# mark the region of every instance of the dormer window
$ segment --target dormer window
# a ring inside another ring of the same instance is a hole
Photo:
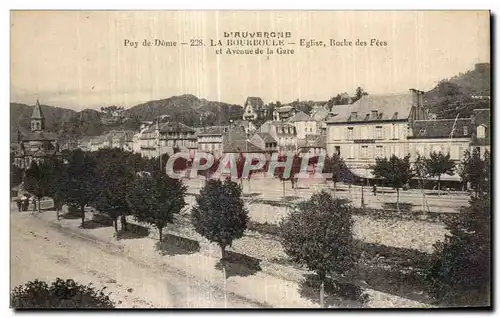
[[[372,110],[371,112],[373,120],[374,119],[378,118],[378,111],[377,110]]]
[[[463,128],[463,135],[466,136],[468,135],[468,128],[469,127],[465,126]]]
[[[398,119],[398,112],[395,112],[393,116],[393,119]]]
[[[351,119],[357,119],[357,112],[351,112]]]
[[[424,129],[420,129],[419,134],[421,136],[425,135],[426,130]]]
[[[481,125],[477,127],[477,138],[485,138],[485,131],[486,129],[484,125]]]

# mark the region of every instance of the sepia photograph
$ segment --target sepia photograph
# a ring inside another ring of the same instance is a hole
[[[344,11],[116,10],[10,10],[10,38],[10,308],[15,309],[85,309],[134,308],[183,309],[187,308],[246,309],[393,309],[492,308],[492,190],[491,153],[492,127],[491,11]]]

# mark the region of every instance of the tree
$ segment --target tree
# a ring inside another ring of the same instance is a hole
[[[200,194],[196,196],[196,203],[191,212],[191,221],[196,232],[210,241],[217,243],[221,250],[221,259],[223,271],[224,287],[226,293],[226,255],[225,251],[228,246],[232,246],[233,241],[242,237],[246,229],[249,218],[248,211],[245,207],[242,197],[242,188],[228,177],[224,182],[212,179],[206,181],[204,187],[200,190]]]
[[[64,188],[65,184],[65,180],[67,177],[67,173],[66,168],[64,164],[61,160],[55,158],[48,161],[48,165],[43,165],[48,167],[49,171],[49,178],[47,196],[52,198],[54,206],[56,213],[57,220],[59,220],[59,214],[65,201],[65,190]]]
[[[114,221],[115,232],[118,233],[118,223],[117,218],[121,216],[124,217],[131,212],[126,199],[128,188],[133,182],[135,173],[140,170],[135,170],[128,159],[130,154],[118,148],[114,149],[101,149],[94,153],[95,158],[97,163],[96,168],[96,180],[95,197],[92,201],[92,204],[97,210],[106,214]]]
[[[357,101],[363,97],[364,96],[369,94],[363,89],[364,88],[358,87],[356,89],[355,95],[353,99],[353,103]]]
[[[86,153],[78,149],[73,151],[68,155],[66,173],[66,177],[62,186],[64,190],[64,196],[67,203],[80,209],[81,213],[82,228],[84,227],[85,215],[85,207],[94,199],[98,180],[96,174],[97,163],[90,153]]]
[[[397,195],[397,209],[399,212],[399,189],[408,183],[411,179],[413,175],[411,168],[409,159],[411,155],[408,155],[401,159],[394,155],[392,155],[389,160],[386,158],[377,158],[375,165],[371,166],[371,168],[375,177],[384,179],[386,183],[396,189]]]
[[[469,182],[473,190],[476,197],[482,192],[486,192],[490,193],[490,180],[491,176],[490,167],[491,166],[490,159],[490,155],[488,151],[485,150],[484,159],[482,159],[478,150],[474,149],[472,155],[467,151],[462,162],[462,168],[461,177],[464,182]]]
[[[49,193],[49,188],[51,180],[50,173],[50,165],[46,163],[42,163],[38,164],[33,161],[30,166],[26,171],[26,175],[24,181],[24,186],[26,191],[32,194],[37,198],[38,204],[38,212],[41,212],[40,205],[41,198],[47,196]]]
[[[444,174],[453,175],[454,170],[455,166],[453,161],[450,159],[450,155],[448,152],[445,156],[442,152],[436,152],[434,151],[430,153],[430,157],[426,161],[426,169],[428,173],[431,177],[438,177],[438,196],[440,193],[440,185],[441,175]]]
[[[425,212],[426,208],[425,199],[425,186],[429,176],[429,171],[428,171],[426,158],[418,154],[416,159],[413,165],[413,170],[414,174],[418,179],[419,183],[422,193],[422,208]]]
[[[216,180],[208,180],[204,186],[196,197],[196,203],[191,212],[191,221],[196,231],[211,242],[217,243],[221,249],[222,256],[224,259],[226,246],[232,246],[233,241],[242,237],[244,232],[247,227],[248,217],[248,211],[245,207],[241,196],[243,191],[240,186],[228,178],[224,181]]]
[[[324,285],[327,275],[333,274],[342,275],[354,270],[360,256],[356,252],[353,234],[353,209],[345,200],[335,199],[326,191],[322,191],[313,195],[309,200],[301,202],[279,225],[281,239],[281,243],[286,253],[293,261],[305,266],[317,274],[321,283],[320,298],[321,307],[324,307]]]
[[[150,177],[136,177],[133,185],[129,193],[127,200],[133,214],[138,221],[150,224],[156,227],[159,232],[159,241],[162,242],[162,238],[163,230],[168,223],[174,223],[174,215],[180,213],[186,204],[184,199],[186,194],[187,189],[180,180],[171,178],[165,174],[160,172],[153,172]]]
[[[431,262],[425,272],[424,276],[429,288],[429,292],[435,300],[446,305],[471,306],[487,306],[490,302],[490,266],[491,258],[490,247],[491,235],[490,227],[491,199],[489,194],[483,193],[471,199],[470,205],[466,210],[445,222],[450,235],[446,235],[444,242],[439,241],[435,244]]]
[[[300,174],[301,160],[300,158],[296,153],[293,158],[292,164],[288,175],[285,174],[286,170],[286,166],[276,167],[274,173],[275,177],[276,177],[282,182],[283,190],[283,197],[285,197],[285,182],[289,180],[292,184],[292,188],[294,188],[296,176],[299,172]],[[284,163],[288,160],[286,156],[279,156],[277,160],[279,162]]]
[[[343,168],[344,168],[345,164],[343,160],[339,155],[335,153],[331,157],[326,155],[325,159],[323,171],[328,174],[332,174],[331,175],[328,179],[332,181],[333,182],[334,196],[335,198],[336,194],[336,184],[341,180],[341,176]]]
[[[24,285],[20,285],[14,288],[10,295],[11,301],[11,307],[16,309],[65,308],[114,308],[114,303],[110,300],[109,295],[104,294],[104,289],[97,290],[89,284],[86,286],[78,283],[71,279],[65,280],[58,278],[49,286],[46,282],[37,279],[29,282]]]
[[[18,186],[22,181],[23,171],[16,165],[12,163],[11,162],[10,169],[10,187],[12,188]]]

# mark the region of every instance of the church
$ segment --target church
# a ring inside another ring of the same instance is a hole
[[[45,119],[38,100],[37,101],[31,117],[31,132],[25,133],[18,132],[18,145],[15,158],[15,164],[22,169],[29,168],[33,160],[38,163],[42,162],[46,158],[59,155],[59,147],[57,139],[57,134],[44,131],[45,127]]]

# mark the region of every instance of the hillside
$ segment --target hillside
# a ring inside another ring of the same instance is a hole
[[[30,131],[30,119],[34,106],[17,103],[10,103],[10,127],[11,139],[17,137],[17,128],[22,132]],[[69,121],[69,120],[78,113],[69,109],[45,105],[41,105],[41,109],[45,117],[45,126],[47,131],[54,132],[58,132],[60,123]]]
[[[204,99],[200,99],[193,95],[181,95],[172,97],[165,99],[151,101],[138,105],[124,111],[124,116],[132,117],[136,117],[140,120],[152,120],[158,116],[163,115],[170,115],[171,120],[178,121],[190,126],[206,126],[223,124],[227,124],[231,120],[240,119],[244,110],[241,106],[228,104],[222,102],[208,101]]]
[[[434,113],[440,118],[455,118],[459,113],[461,117],[469,117],[473,109],[490,107],[490,100],[483,98],[484,99],[473,98],[476,96],[491,96],[491,76],[489,63],[476,64],[474,69],[441,81],[431,90],[424,94],[424,104]]]
[[[138,130],[141,120],[151,120],[161,115],[169,115],[171,119],[192,126],[227,124],[231,119],[235,120],[241,118],[243,110],[242,106],[204,100],[192,95],[182,95],[140,104],[123,111],[123,115],[126,119],[122,123],[112,124],[103,124],[101,119],[103,115],[100,111],[88,109],[78,112],[68,109],[44,105],[40,105],[46,118],[46,131],[58,133],[61,140],[76,139],[86,136],[95,136],[110,130],[117,129]],[[30,119],[34,106],[17,103],[10,103],[10,123],[11,141],[16,141],[18,128],[22,133],[30,130]]]

